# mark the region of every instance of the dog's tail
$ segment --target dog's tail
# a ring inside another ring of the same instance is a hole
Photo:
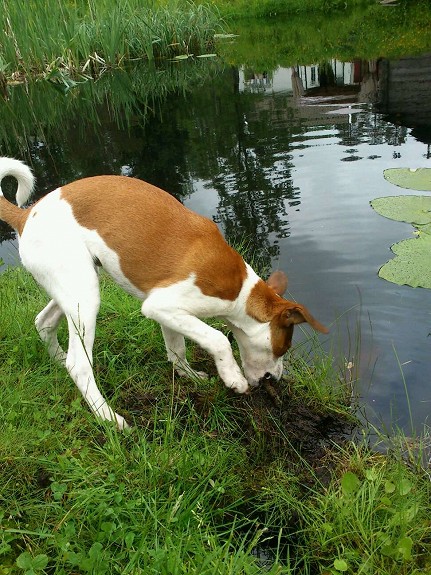
[[[34,177],[29,167],[21,161],[12,158],[0,157],[0,183],[5,176],[12,176],[17,180],[18,184],[16,199],[18,206],[22,206],[29,198],[33,189],[34,183]],[[2,190],[0,186],[0,196],[3,196]]]
[[[0,183],[7,176],[12,176],[17,180],[18,184],[16,195],[16,201],[18,206],[22,206],[29,198],[33,190],[34,182],[34,177],[29,167],[20,161],[15,159],[4,157],[0,157]],[[0,217],[4,221],[11,225],[15,230],[21,231],[23,224],[23,210],[8,201],[4,196],[0,185]]]

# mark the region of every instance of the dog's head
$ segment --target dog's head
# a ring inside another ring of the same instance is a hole
[[[282,297],[287,287],[287,277],[281,270],[273,273],[266,282],[261,280],[253,287],[247,300],[246,309],[247,314],[255,320],[250,329],[244,330],[232,326],[232,330],[238,343],[245,376],[250,386],[257,386],[264,379],[271,379],[278,380],[282,377],[283,365],[283,357],[292,344],[294,325],[306,322],[316,330],[322,333],[328,333],[328,329],[316,320],[303,305],[287,300]]]

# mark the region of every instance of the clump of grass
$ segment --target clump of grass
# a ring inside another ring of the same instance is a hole
[[[278,469],[272,470],[268,480],[272,490],[265,507],[272,518],[268,521],[277,525],[281,523],[292,525],[292,518],[296,517],[289,536],[296,541],[298,554],[302,557],[303,565],[314,571],[337,575],[341,573],[364,573],[401,574],[426,573],[430,566],[431,530],[429,525],[430,491],[429,478],[424,470],[415,471],[398,458],[377,454],[364,446],[356,446],[351,442],[346,449],[333,452],[337,462],[337,471],[324,491],[316,489],[316,484],[301,493],[295,478]]]
[[[346,412],[341,383],[331,374],[330,361],[318,361],[313,370],[309,361],[295,361],[288,378],[297,377],[298,388],[291,379],[283,384],[273,405],[262,389],[247,398],[231,395],[213,375],[207,383],[176,379],[165,359],[159,327],[141,317],[138,303],[102,276],[102,304],[97,331],[94,359],[97,380],[115,409],[123,413],[135,426],[122,434],[94,419],[64,369],[50,360],[34,329],[33,318],[46,302],[46,297],[22,268],[15,268],[0,275],[0,415],[2,422],[0,437],[0,573],[69,575],[73,573],[142,574],[298,575],[316,573],[378,573],[384,575],[423,573],[429,568],[430,544],[430,479],[417,460],[413,466],[394,448],[388,457],[340,437],[317,435],[328,415],[339,417]],[[205,369],[212,369],[210,360],[191,347],[191,359],[206,363]],[[339,390],[329,394],[328,389],[337,381]]]
[[[7,73],[9,77],[17,78],[44,74],[48,79],[66,81],[69,76],[97,76],[104,70],[121,65],[130,60],[142,59],[153,60],[197,55],[207,52],[212,46],[215,31],[219,29],[220,21],[216,11],[205,5],[198,6],[183,1],[155,2],[143,3],[138,0],[126,0],[120,3],[110,0],[89,1],[77,0],[66,5],[53,0],[18,6],[14,1],[4,0],[0,17],[1,28],[4,32],[0,50],[0,61],[8,62]]]
[[[65,371],[49,360],[38,342],[33,326],[34,313],[43,306],[45,297],[22,269],[8,270],[2,277],[0,328],[1,414],[2,419],[0,472],[2,484],[0,565],[15,572],[45,572],[69,574],[73,572],[106,573],[259,573],[258,567],[249,550],[257,531],[256,523],[244,515],[240,508],[244,498],[245,484],[238,484],[237,471],[247,465],[247,450],[237,442],[202,434],[192,410],[183,418],[184,401],[174,407],[167,363],[159,356],[160,334],[152,335],[155,325],[135,317],[139,306],[131,297],[121,297],[111,283],[103,282],[104,307],[101,314],[99,335],[102,342],[96,350],[95,364],[102,364],[97,376],[112,385],[111,394],[131,383],[156,401],[146,422],[135,416],[136,426],[130,433],[119,434],[108,425],[99,426],[86,410]],[[156,382],[148,376],[152,372],[159,373],[158,396],[155,390]],[[105,340],[110,340],[109,352]]]

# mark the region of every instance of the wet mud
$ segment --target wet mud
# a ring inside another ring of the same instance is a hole
[[[324,484],[328,482],[335,463],[333,452],[336,447],[342,445],[350,438],[356,423],[353,418],[315,401],[297,396],[291,392],[294,382],[285,379],[275,384],[266,382],[247,395],[239,395],[220,387],[201,389],[182,378],[177,378],[169,392],[160,393],[132,391],[123,398],[123,408],[133,417],[135,425],[146,428],[150,434],[155,428],[154,416],[155,410],[159,413],[169,406],[177,418],[183,419],[186,425],[192,411],[198,416],[197,420],[203,431],[209,433],[214,437],[230,437],[238,439],[249,449],[251,458],[257,449],[260,466],[266,466],[272,461],[282,458],[292,470],[302,469],[304,474],[303,481],[315,483],[316,479]],[[227,428],[214,429],[213,410],[217,407],[225,411],[231,421]]]

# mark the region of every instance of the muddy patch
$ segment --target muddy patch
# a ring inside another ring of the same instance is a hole
[[[335,459],[330,455],[335,445],[341,445],[349,439],[355,426],[355,421],[346,408],[337,410],[332,406],[323,405],[310,399],[292,393],[292,382],[285,379],[276,384],[266,383],[255,389],[248,395],[238,395],[224,388],[221,384],[200,389],[184,378],[174,378],[163,392],[139,389],[131,390],[122,398],[123,409],[131,415],[135,425],[145,428],[150,435],[158,427],[155,418],[168,411],[186,425],[192,415],[203,431],[216,439],[230,437],[241,441],[248,449],[252,458],[258,452],[259,466],[265,466],[282,457],[287,467],[307,469],[307,475],[303,478],[305,482],[319,480],[325,483],[329,480]],[[215,425],[215,411],[223,413],[223,423],[219,426]]]

